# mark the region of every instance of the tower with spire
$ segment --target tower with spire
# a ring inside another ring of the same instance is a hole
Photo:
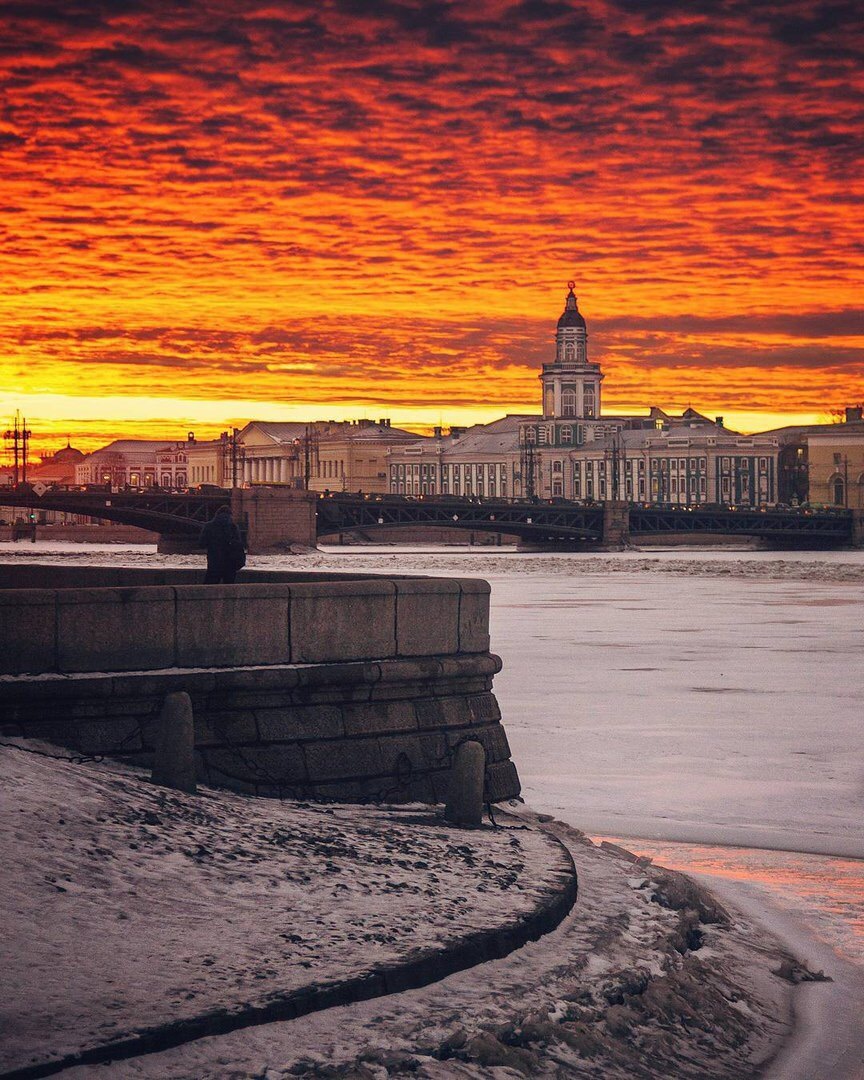
[[[600,416],[600,387],[603,377],[599,364],[591,364],[588,359],[588,338],[585,320],[578,308],[577,299],[574,293],[575,282],[569,281],[564,311],[557,322],[555,359],[552,363],[544,364],[541,372],[543,419],[593,420]]]

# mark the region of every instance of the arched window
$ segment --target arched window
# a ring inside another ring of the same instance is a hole
[[[568,389],[563,391],[561,400],[562,404],[562,415],[566,417],[571,417],[576,415],[576,390]]]
[[[833,479],[832,483],[833,503],[839,506],[845,506],[845,488],[844,481],[842,476],[837,475]]]
[[[575,346],[572,341],[568,341],[565,346],[565,360],[570,361],[575,360]]]

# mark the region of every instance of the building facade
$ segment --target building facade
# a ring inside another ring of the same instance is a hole
[[[824,426],[821,430],[809,432],[808,437],[809,502],[853,509],[864,509],[864,422],[861,406],[846,409],[844,423]]]
[[[75,483],[79,485],[97,484],[109,486],[114,489],[135,488],[160,488],[166,490],[185,490],[188,485],[188,471],[187,454],[189,446],[194,444],[194,435],[190,434],[186,440],[171,441],[163,440],[117,440],[98,450],[86,455],[75,466]]]
[[[240,465],[240,484],[283,484],[318,491],[344,491],[385,492],[388,488],[388,452],[392,449],[410,444],[419,439],[417,435],[392,426],[388,418],[376,421],[364,419],[353,421],[317,421],[306,423],[252,421],[236,434]]]
[[[389,457],[389,491],[412,496],[446,494],[474,497],[534,498],[603,501],[610,499],[678,505],[725,504],[748,506],[776,503],[778,496],[778,456],[781,442],[775,434],[744,436],[724,428],[722,418],[712,420],[689,408],[676,417],[654,406],[643,415],[603,415],[601,408],[602,369],[589,358],[587,325],[578,305],[573,283],[569,281],[564,310],[556,325],[554,360],[544,363],[540,374],[542,414],[530,416],[507,416],[490,424],[452,430],[393,450]]]
[[[391,450],[388,457],[389,489],[392,493],[413,496],[443,494],[472,497],[515,497],[521,492],[521,478],[518,473],[519,463],[518,447],[519,425],[526,418],[520,415],[508,415],[487,425],[477,425],[467,428],[452,428],[448,436],[443,436],[439,428],[431,438],[416,439],[402,447]]]

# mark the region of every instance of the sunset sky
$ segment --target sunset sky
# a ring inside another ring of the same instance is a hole
[[[86,450],[119,436],[206,436],[245,420],[391,416],[394,425],[466,423],[539,408],[539,366],[552,358],[553,331],[571,278],[588,324],[591,358],[603,362],[605,411],[693,407],[745,430],[827,418],[829,411],[864,399],[862,143],[864,25],[858,3],[626,0],[543,0],[250,2],[0,1],[0,418],[5,428],[17,407],[26,415],[36,451],[71,441]]]

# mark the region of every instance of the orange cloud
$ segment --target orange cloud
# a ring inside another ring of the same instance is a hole
[[[67,429],[79,398],[135,396],[176,416],[175,401],[225,402],[233,410],[265,400],[281,406],[374,408],[415,421],[432,404],[441,410],[536,407],[538,366],[547,357],[567,278],[576,278],[595,358],[604,361],[606,404],[690,402],[704,411],[809,414],[864,397],[858,95],[862,34],[855,5],[798,0],[752,5],[615,0],[485,0],[467,5],[421,0],[240,3],[218,0],[181,8],[162,0],[133,0],[105,6],[45,0],[4,5],[0,62],[0,268],[5,284],[0,336],[0,408],[11,413],[21,395],[61,395],[69,411],[29,417],[36,430]]]

